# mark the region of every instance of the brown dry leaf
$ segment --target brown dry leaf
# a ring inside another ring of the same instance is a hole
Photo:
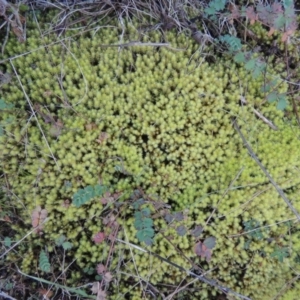
[[[293,35],[295,32],[295,30],[293,29],[289,30],[287,30],[287,31],[283,33],[281,40],[283,42],[284,42],[288,41],[289,37]]]
[[[90,131],[96,129],[97,127],[98,126],[94,123],[90,123],[86,125],[85,126],[86,131]]]
[[[107,299],[106,296],[107,296],[105,291],[101,290],[99,290],[97,294],[97,296],[96,300],[106,300]]]
[[[114,198],[113,198],[111,193],[110,192],[106,192],[102,198],[101,197],[100,202],[104,205],[108,203],[110,203],[114,202]]]
[[[35,228],[35,232],[38,233],[42,233],[43,227],[44,227],[43,222],[46,220],[48,213],[46,209],[42,209],[41,206],[37,206],[33,211],[31,215],[32,222],[32,226]]]
[[[97,294],[96,300],[104,300],[108,299],[105,297],[107,296],[105,291],[103,291],[100,287],[100,283],[98,282],[94,282],[92,287],[91,290],[93,294]]]
[[[42,298],[44,299],[50,299],[53,295],[54,294],[53,291],[45,289],[40,288],[39,290],[39,294],[44,297]]]
[[[252,6],[250,6],[246,8],[246,17],[250,20],[250,24],[253,25],[255,22],[256,21],[258,20],[258,16],[254,10],[254,7]]]
[[[100,144],[101,144],[107,139],[108,139],[109,136],[108,133],[104,132],[101,132],[97,140],[96,138],[96,141]]]
[[[97,294],[99,289],[100,289],[100,283],[98,282],[94,282],[92,287],[91,290],[91,291],[93,294]]]
[[[274,35],[272,34],[277,30],[273,27],[271,27],[268,33],[268,36]]]
[[[106,236],[104,232],[99,232],[95,234],[92,239],[95,243],[95,244],[99,244],[103,242],[105,240]]]
[[[48,90],[44,92],[43,95],[43,96],[48,97],[52,95],[52,91]]]
[[[111,273],[109,272],[107,272],[105,273],[103,278],[106,283],[109,283],[112,279],[113,277]]]
[[[68,208],[69,207],[71,202],[69,201],[71,200],[67,199],[63,201],[62,206],[66,208]]]
[[[202,257],[203,258],[205,258],[208,263],[211,259],[212,252],[211,249],[207,248],[204,243],[203,243],[199,241],[195,246],[194,249],[195,254]]]
[[[241,15],[240,10],[238,6],[232,3],[229,3],[228,8],[231,13],[230,18],[232,19],[230,20],[238,19]]]
[[[10,23],[13,33],[17,36],[19,42],[23,42],[25,41],[24,32],[22,27],[18,26],[17,22],[14,20],[13,19]]]
[[[60,135],[63,128],[63,124],[61,120],[59,118],[54,124],[53,122],[49,131],[50,135],[54,137],[58,137]]]
[[[98,274],[101,275],[106,272],[106,267],[102,264],[98,264],[96,269]]]

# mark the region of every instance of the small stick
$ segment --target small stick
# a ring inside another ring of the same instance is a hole
[[[271,128],[276,131],[279,129],[272,123],[272,122],[262,115],[259,111],[254,108],[252,108],[253,111],[258,118],[259,118]],[[241,101],[243,104],[247,104],[247,103],[246,99],[242,96],[241,97]]]
[[[286,196],[283,191],[277,184],[271,176],[266,169],[262,164],[248,143],[241,131],[235,119],[233,122],[234,127],[239,134],[242,140],[250,155],[255,161],[259,166],[269,180],[275,188],[280,196],[281,196],[288,206],[296,216],[299,221],[300,221],[300,216],[296,209],[294,207],[290,202]]]

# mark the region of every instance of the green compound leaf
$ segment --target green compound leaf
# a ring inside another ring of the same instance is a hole
[[[83,189],[79,189],[73,196],[73,200],[72,203],[77,207],[79,207],[86,203],[90,200],[96,196],[100,196],[103,195],[106,189],[105,187],[100,185],[96,185],[95,187],[91,186],[88,186]]]
[[[140,206],[144,204],[145,202],[146,201],[142,198],[139,199],[132,203],[132,207],[136,210],[140,208]]]
[[[134,225],[137,230],[141,230],[145,228],[151,228],[153,225],[153,220],[149,218],[145,218],[141,219],[140,218],[136,218],[134,222]]]
[[[279,262],[283,262],[284,258],[288,257],[289,255],[288,248],[286,247],[280,247],[276,246],[275,251],[271,253],[271,257],[277,258]]]
[[[55,241],[55,242],[57,246],[61,246],[64,242],[66,239],[67,238],[63,235],[59,236]]]
[[[219,40],[227,45],[229,49],[229,51],[233,52],[241,50],[242,46],[241,41],[240,39],[234,36],[228,35],[224,35],[219,38]]]
[[[284,28],[285,24],[287,20],[285,16],[282,14],[280,14],[280,15],[276,17],[274,21],[274,25],[275,29],[279,30],[280,29]]]
[[[243,222],[244,228],[244,229],[247,233],[248,237],[249,236],[253,239],[259,240],[263,239],[263,234],[260,228],[260,223],[257,221],[253,219],[248,221]]]
[[[265,93],[269,93],[271,89],[275,87],[277,85],[278,81],[278,79],[275,79],[265,84],[261,87],[260,91]]]
[[[256,59],[252,59],[248,61],[245,65],[246,70],[251,71],[253,71],[255,69],[256,65]]]
[[[246,61],[245,54],[242,52],[238,52],[234,57],[234,61],[238,63],[245,63]]]
[[[10,109],[14,107],[14,105],[10,103],[6,103],[3,99],[0,99],[0,110]]]
[[[136,235],[138,239],[140,242],[144,242],[148,245],[151,245],[153,241],[152,240],[153,236],[154,238],[154,229],[152,228],[144,228],[146,229],[139,230]]]
[[[99,197],[97,196],[102,196],[106,191],[106,186],[104,186],[97,184],[99,185],[94,186],[94,196]]]
[[[39,260],[39,268],[44,272],[49,273],[50,271],[50,269],[51,265],[50,265],[48,257],[45,251],[43,249],[40,253]]]
[[[67,241],[65,242],[64,243],[63,241],[62,246],[64,250],[69,250],[73,247],[72,243],[71,243]]]
[[[216,243],[216,238],[214,237],[209,237],[205,239],[203,243],[207,248],[211,250],[215,247]]]
[[[277,101],[278,97],[278,96],[277,92],[273,91],[275,92],[271,92],[271,93],[267,95],[267,101],[271,103]]]
[[[279,110],[283,110],[287,107],[288,103],[286,99],[284,98],[282,99],[280,99],[277,104],[277,109]]]
[[[149,208],[143,208],[141,211],[141,213],[143,217],[147,217],[150,216],[151,212]]]
[[[10,247],[12,242],[11,239],[12,238],[6,237],[4,239],[4,243],[5,247]]]
[[[210,1],[209,6],[203,11],[208,15],[213,15],[217,12],[224,9],[225,8],[226,0],[212,0],[214,1]]]

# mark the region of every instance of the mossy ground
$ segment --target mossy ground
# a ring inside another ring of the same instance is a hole
[[[51,14],[46,17],[29,14],[27,18],[27,38],[25,43],[19,43],[12,35],[6,43],[2,73],[13,74],[10,82],[1,86],[3,100],[14,107],[5,109],[1,115],[2,133],[0,147],[2,182],[4,193],[1,208],[12,215],[3,214],[4,228],[2,238],[10,237],[14,243],[20,241],[5,257],[4,268],[15,269],[41,279],[32,288],[45,287],[41,278],[70,287],[88,284],[95,280],[97,264],[103,264],[107,270],[100,276],[101,291],[105,291],[110,299],[149,299],[173,294],[179,299],[217,299],[223,291],[188,276],[185,272],[152,255],[140,251],[132,245],[148,249],[187,270],[192,270],[197,274],[205,272],[211,283],[215,280],[230,289],[253,299],[271,299],[282,293],[287,283],[292,281],[299,268],[299,240],[298,225],[293,214],[247,151],[232,122],[236,120],[250,145],[270,174],[287,195],[296,209],[300,210],[299,185],[300,149],[299,128],[288,114],[277,110],[275,105],[267,102],[263,86],[278,75],[285,76],[284,64],[273,56],[265,74],[255,79],[242,65],[233,62],[232,57],[219,54],[214,46],[206,46],[205,51],[185,33],[176,31],[140,30],[140,24],[149,23],[149,19],[116,21],[105,19],[83,34],[79,24],[62,35],[47,31]],[[151,248],[137,240],[133,205],[136,200],[134,193],[137,188],[146,202],[138,209],[149,208],[155,235]],[[108,193],[101,199],[95,198],[79,208],[72,205],[72,197],[79,189],[99,184],[108,187]],[[217,239],[209,262],[195,254],[194,244],[211,236]],[[26,236],[32,229],[32,213],[39,207],[47,211],[47,222],[39,229]],[[51,273],[41,272],[40,251],[45,249],[51,264]],[[254,113],[254,108],[279,128],[274,130]],[[267,32],[262,26],[255,25],[251,28],[261,39]],[[278,94],[289,92],[289,84],[284,80],[277,88]],[[64,249],[57,242],[62,236],[73,245],[71,249]],[[106,241],[96,244],[93,238],[98,232],[105,233]],[[203,227],[203,233],[196,237],[191,233],[198,226]],[[281,299],[292,299],[298,286]],[[170,221],[166,216],[175,212],[181,216]],[[240,101],[242,97],[248,101],[246,105]],[[3,251],[10,247],[3,243]],[[60,294],[52,297],[68,297]]]

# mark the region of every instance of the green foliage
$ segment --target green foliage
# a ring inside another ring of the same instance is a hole
[[[155,234],[153,227],[153,221],[150,216],[151,216],[151,212],[149,208],[146,207],[142,208],[142,206],[145,202],[146,201],[142,198],[139,199],[132,203],[133,208],[136,210],[134,214],[134,226],[137,231],[136,236],[140,242],[144,242],[147,245],[152,245],[153,241],[153,238]]]
[[[205,239],[203,243],[207,248],[211,250],[215,247],[216,243],[216,238],[214,237],[209,237]]]
[[[102,196],[105,192],[107,190],[105,186],[99,185],[95,185],[97,186],[88,186],[83,189],[79,189],[73,196],[73,200],[72,203],[77,207],[79,207],[83,205],[93,198],[96,197]]]
[[[288,103],[287,101],[286,94],[284,93],[280,94],[276,91],[274,91],[267,95],[267,98],[268,102],[272,103],[273,102],[277,102],[277,109],[279,110],[283,110],[287,107]]]
[[[229,51],[233,53],[241,50],[242,48],[241,40],[238,38],[234,36],[227,34],[226,35],[219,37],[219,40],[227,45]]]
[[[0,111],[2,110],[6,110],[11,109],[15,106],[14,105],[10,103],[6,103],[3,99],[0,99]],[[7,118],[5,121],[0,123],[0,136],[3,136],[4,135],[4,131],[3,127],[7,124],[9,124],[11,122],[12,118]]]
[[[43,249],[40,253],[39,258],[39,268],[44,272],[49,273],[51,269],[51,265],[50,264],[49,259],[45,251]]]
[[[69,250],[73,247],[72,243],[71,243],[67,241],[65,236],[63,235],[62,235],[58,238],[57,238],[55,242],[57,246],[62,246],[64,250]]]
[[[0,110],[4,110],[11,109],[15,106],[14,105],[10,103],[6,103],[3,99],[0,99]]]
[[[4,244],[6,247],[10,247],[12,243],[11,238],[7,237],[5,237],[4,240]]]
[[[212,16],[216,14],[219,11],[224,9],[226,4],[227,0],[212,0],[211,2],[210,0],[208,7],[206,7],[204,11],[207,16]]]
[[[275,250],[271,253],[271,257],[278,259],[278,261],[282,263],[284,259],[285,257],[286,259],[289,255],[289,251],[287,247],[282,247],[276,246]]]
[[[259,221],[253,219],[248,221],[243,222],[244,228],[244,229],[247,233],[247,236],[251,238],[249,239],[260,240],[264,238],[263,234],[260,228],[260,224]]]
[[[139,241],[143,242],[147,245],[151,245],[153,242],[154,232],[153,225],[153,221],[150,217],[150,209],[148,208],[144,208],[140,210],[142,211],[136,211],[134,215],[135,219],[134,224],[134,226],[137,231],[136,235]]]

